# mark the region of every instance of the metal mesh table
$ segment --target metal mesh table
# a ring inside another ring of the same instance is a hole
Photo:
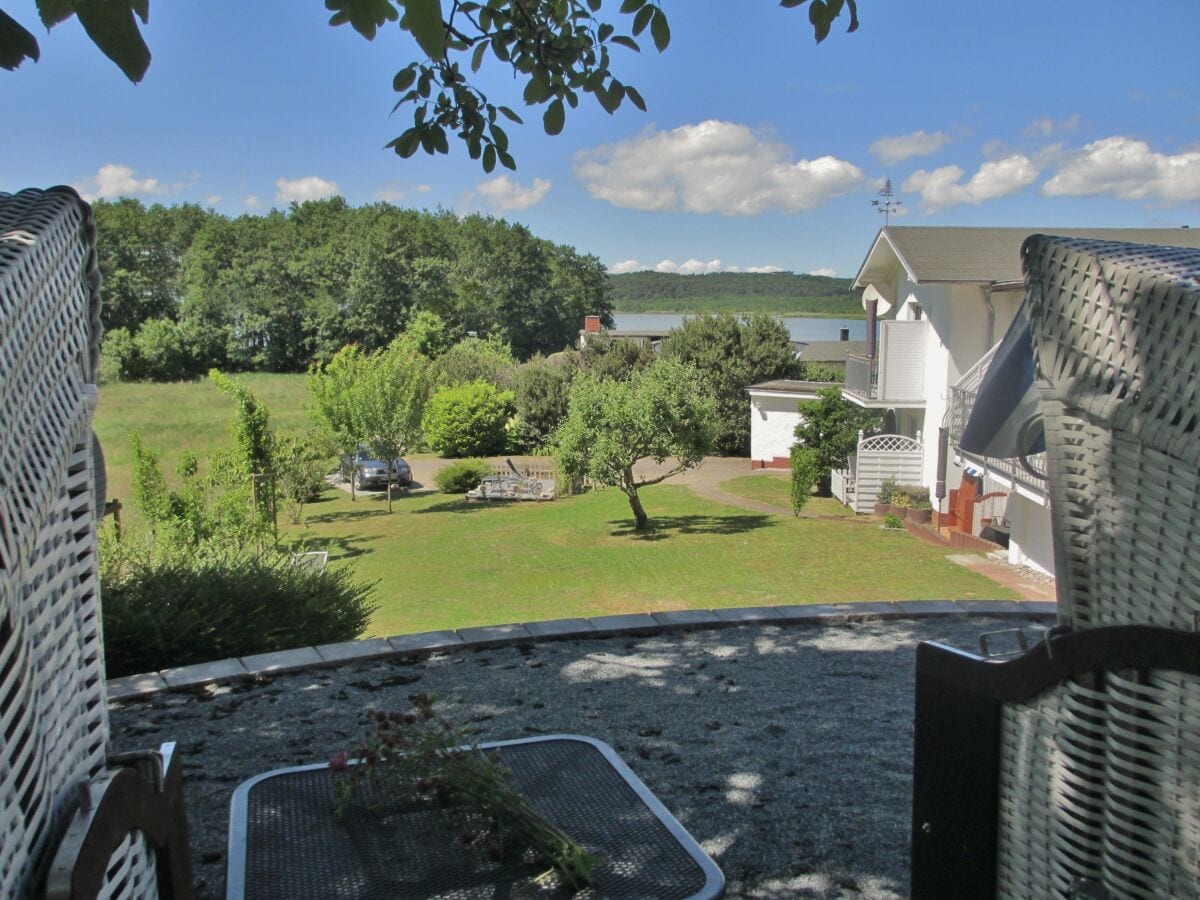
[[[571,895],[539,888],[529,880],[545,867],[521,862],[494,863],[482,850],[463,846],[453,820],[424,806],[387,814],[370,808],[370,797],[352,805],[339,821],[332,814],[332,780],[325,764],[275,770],[250,779],[238,787],[232,799],[227,898],[298,900],[305,898],[437,898],[550,897]],[[708,898],[722,895],[725,881],[718,867],[607,744],[584,736],[558,735],[481,745],[495,751],[533,807],[601,860],[594,871],[595,887],[573,894],[580,898]]]

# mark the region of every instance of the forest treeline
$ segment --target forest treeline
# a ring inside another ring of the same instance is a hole
[[[522,225],[477,215],[460,218],[450,212],[403,209],[384,203],[355,207],[337,198],[293,204],[288,210],[231,218],[193,204],[147,207],[133,199],[94,202],[106,341],[137,348],[138,358],[159,377],[189,377],[215,367],[223,370],[300,371],[351,343],[370,351],[385,346],[424,310],[442,318],[452,339],[472,332],[508,343],[518,360],[571,347],[587,314],[612,315],[609,280],[597,257],[536,237]]]
[[[838,316],[862,316],[862,308],[857,296],[850,291],[851,279],[789,273],[746,273],[724,272],[693,275],[640,271],[609,276],[614,310],[622,312],[712,312],[723,310],[735,312]]]

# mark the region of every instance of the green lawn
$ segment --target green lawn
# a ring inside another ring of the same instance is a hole
[[[984,577],[947,561],[945,552],[902,533],[888,533],[866,522],[817,520],[748,512],[701,499],[685,487],[666,484],[645,490],[645,503],[656,527],[646,535],[636,534],[624,496],[612,490],[552,502],[497,505],[472,504],[445,495],[419,493],[397,500],[389,517],[383,496],[363,495],[353,504],[346,493],[330,489],[323,501],[308,508],[306,525],[287,528],[284,540],[330,551],[332,560],[354,557],[358,577],[380,581],[371,633],[385,635],[425,630],[627,612],[811,602],[936,598],[1006,598],[1015,596]]]
[[[790,481],[790,472],[765,472],[757,474],[742,476],[723,482],[719,485],[720,489],[732,495],[791,509]],[[854,516],[854,512],[833,498],[812,496],[800,515],[807,517],[841,517],[850,518]]]
[[[134,517],[129,507],[132,464],[128,433],[138,431],[145,445],[160,452],[164,471],[169,481],[175,482],[174,471],[184,450],[193,450],[203,459],[214,448],[233,444],[228,432],[234,416],[234,403],[205,378],[200,381],[164,384],[126,383],[105,384],[100,387],[94,426],[104,448],[108,478],[108,495],[126,501],[127,516]],[[304,374],[245,374],[238,375],[269,408],[273,427],[279,432],[303,432],[311,426],[307,405],[308,396]]]
[[[644,502],[657,527],[645,536],[632,532],[629,508],[622,494],[609,490],[545,504],[475,505],[441,494],[420,492],[398,498],[390,516],[383,496],[367,493],[352,503],[347,493],[333,489],[307,508],[303,526],[281,525],[281,539],[291,547],[329,548],[334,565],[353,557],[357,578],[379,582],[371,634],[384,635],[435,629],[614,613],[804,602],[934,598],[1007,598],[1015,595],[965,568],[948,563],[943,552],[904,533],[888,533],[862,520],[835,521],[810,517],[845,512],[828,498],[814,498],[801,518],[749,512],[699,498],[685,487],[669,483],[645,490]],[[95,426],[106,448],[110,495],[129,501],[130,469],[128,431],[138,430],[148,445],[160,450],[169,479],[182,452],[191,448],[204,458],[214,447],[228,445],[234,405],[206,381],[189,384],[122,384],[102,386]],[[245,380],[269,406],[276,429],[299,432],[309,427],[303,375],[250,375]],[[788,508],[788,477],[782,473],[738,477],[721,485],[728,492]],[[137,517],[128,510],[125,517],[136,529]]]

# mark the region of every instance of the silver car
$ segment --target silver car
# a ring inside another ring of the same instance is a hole
[[[375,458],[370,448],[366,445],[359,445],[355,453],[342,455],[340,470],[343,480],[352,482],[355,490],[370,488],[386,488],[389,478],[387,463]],[[406,488],[412,485],[412,476],[409,464],[402,458],[397,458],[392,462],[391,482]]]

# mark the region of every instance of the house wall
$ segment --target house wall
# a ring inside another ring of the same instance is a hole
[[[789,456],[791,447],[795,442],[794,431],[802,418],[798,411],[798,404],[802,401],[818,399],[816,393],[774,394],[764,392],[751,394],[750,407],[751,433],[751,460],[767,462],[780,457],[785,458]]]
[[[1025,565],[1050,575],[1054,575],[1053,534],[1049,508],[1015,492],[1010,496],[1006,512],[1010,525],[1009,562],[1015,565]]]

